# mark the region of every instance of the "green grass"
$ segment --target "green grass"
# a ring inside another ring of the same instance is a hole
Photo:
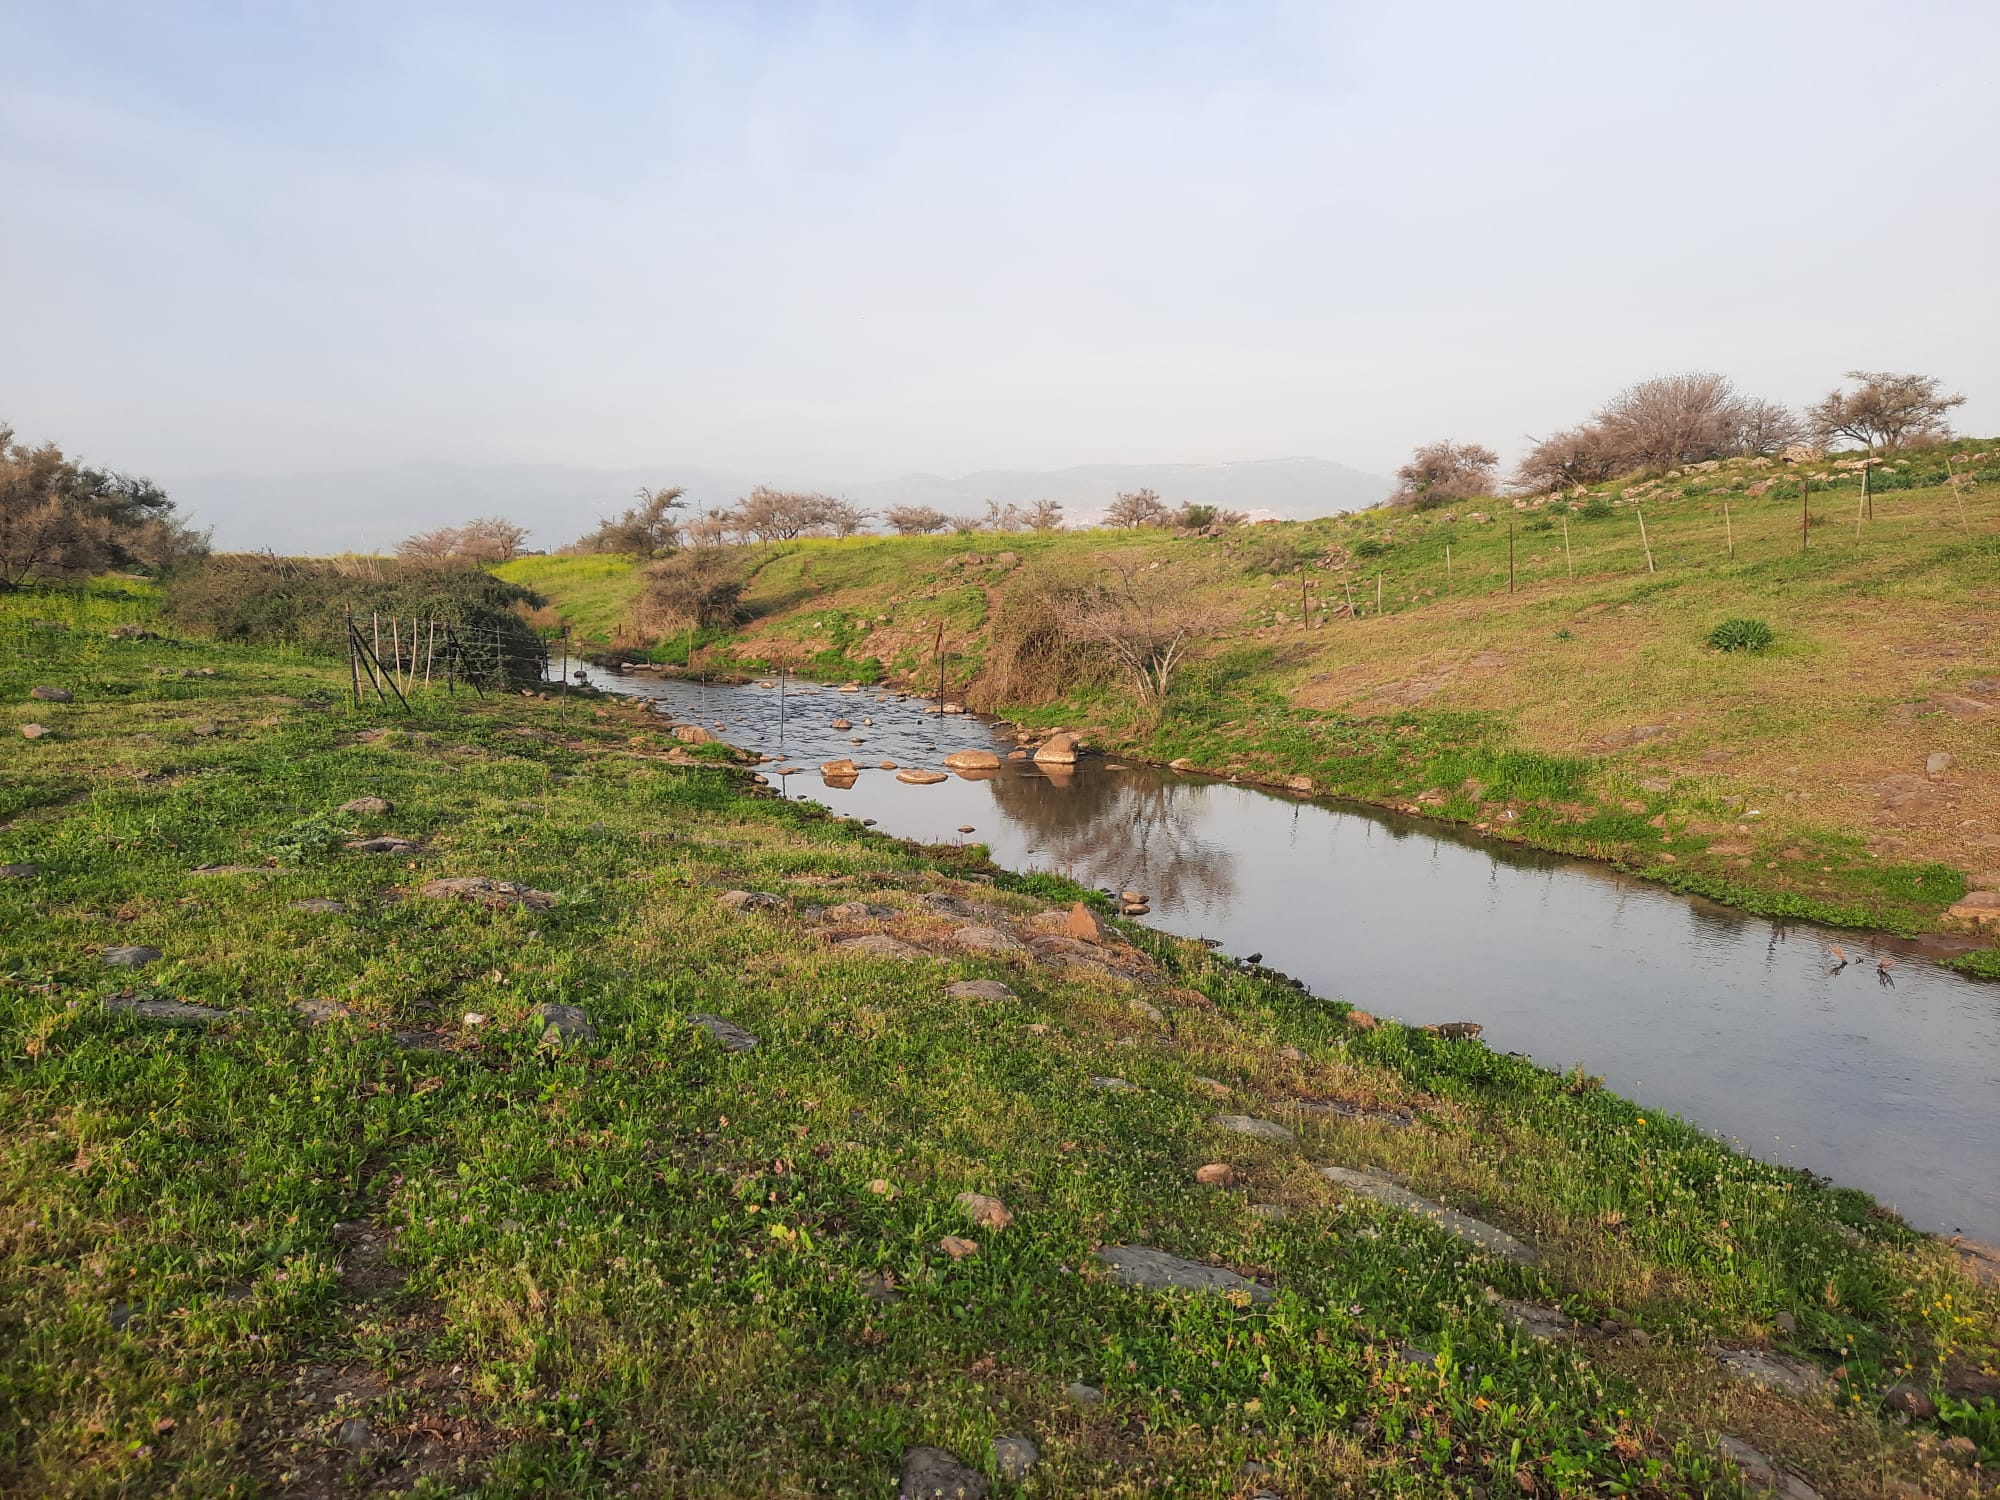
[[[1861,1196],[1737,1154],[1689,1126],[1472,1043],[1379,1024],[1140,927],[1124,977],[966,951],[924,895],[949,894],[1023,933],[1080,892],[1055,876],[994,872],[971,850],[919,850],[768,796],[730,766],[669,764],[670,742],[643,711],[572,700],[422,696],[412,717],[345,708],[332,669],[276,653],[98,640],[76,704],[35,706],[53,737],[0,739],[0,783],[80,787],[81,800],[37,803],[0,828],[0,858],[44,867],[0,890],[0,1487],[30,1495],[329,1493],[377,1482],[433,1494],[884,1495],[905,1449],[930,1442],[985,1467],[990,1437],[1025,1432],[1044,1452],[1022,1493],[1236,1495],[1252,1459],[1288,1494],[1734,1494],[1711,1434],[1738,1431],[1833,1493],[1895,1476],[1930,1493],[1974,1495],[1981,1480],[1938,1444],[1955,1432],[1992,1463],[1992,1402],[1949,1404],[1936,1426],[1907,1433],[1878,1414],[1879,1390],[1906,1367],[1937,1388],[1995,1359],[1995,1294]],[[1423,1220],[1341,1199],[1312,1166],[1375,1164],[1544,1248],[1535,1268],[1483,1259]],[[1096,1245],[1141,1242],[1257,1275],[1278,1291],[1264,1306],[1120,1290],[1093,1271]],[[1775,1342],[1839,1377],[1839,1404],[1816,1410],[1729,1386],[1703,1349],[1709,1341]],[[1453,721],[1434,748],[1512,788],[1571,789],[1569,762],[1482,748],[1482,724]],[[1487,1288],[1649,1334],[1550,1346],[1510,1333],[1486,1302]],[[807,908],[864,898],[896,909],[884,927],[925,952],[915,963],[851,956]],[[423,881],[463,873],[520,881],[561,898],[540,913],[422,897]],[[103,1004],[129,986],[227,1011],[206,1029],[133,1020]],[[18,723],[26,690],[84,657],[0,661],[0,705]],[[530,1019],[537,1003],[583,1005],[598,1041],[557,1050]],[[1217,1131],[1215,1109],[1286,1118],[1300,1139],[1282,1147]],[[1286,1112],[1299,1096],[1408,1110],[1416,1126]],[[965,1189],[998,1195],[1017,1217],[1005,1231],[974,1230],[952,1205]],[[687,1017],[719,1013],[761,1038],[755,1052],[724,1054]],[[99,948],[136,942],[166,955],[141,973],[103,968]],[[347,838],[394,832],[423,842],[411,858],[353,853]],[[954,978],[1002,978],[1017,998],[971,1003],[944,994]],[[715,900],[730,887],[776,892],[785,909],[735,915]],[[291,1009],[300,998],[337,1000],[352,1018],[310,1028]],[[1221,1159],[1244,1177],[1232,1191],[1197,1186],[1192,1169]],[[356,1458],[338,1440],[346,1420],[365,1420],[380,1449]],[[270,861],[266,872],[195,876],[194,866]],[[396,804],[386,817],[338,811],[365,794]],[[1103,1388],[1102,1406],[1070,1405],[1065,1384]],[[874,1301],[862,1278],[887,1274],[901,1300]],[[304,897],[346,902],[335,916],[293,910]],[[1396,1360],[1405,1341],[1437,1356],[1424,1368]]]

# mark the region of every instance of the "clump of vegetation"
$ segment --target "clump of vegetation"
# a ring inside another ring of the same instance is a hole
[[[50,442],[33,448],[16,441],[14,429],[0,422],[0,592],[27,584],[77,580],[113,568],[163,570],[206,554],[208,539],[176,516],[174,502],[153,481],[81,464]]]
[[[1521,490],[1542,493],[1603,481],[1621,473],[1778,452],[1801,439],[1807,430],[1797,415],[1781,404],[1740,394],[1726,376],[1705,371],[1651,378],[1631,386],[1607,402],[1589,422],[1539,440],[1517,467],[1514,482]]]
[[[543,643],[518,610],[544,603],[536,593],[464,563],[283,558],[270,554],[220,554],[175,572],[164,589],[161,612],[172,624],[217,640],[254,644],[282,644],[325,655],[345,655],[348,614],[368,628],[375,617],[450,623],[475,675],[526,683],[542,677]]]
[[[477,519],[461,526],[436,528],[404,539],[397,547],[397,556],[408,561],[460,561],[483,565],[507,562],[519,556],[529,530],[503,517],[494,516]]]
[[[653,564],[646,571],[646,586],[640,600],[640,618],[645,629],[658,632],[692,629],[703,630],[735,623],[739,617],[745,581],[737,561],[723,549],[704,546],[686,549]]]
[[[1480,444],[1444,440],[1417,448],[1410,461],[1397,470],[1398,488],[1390,503],[1422,510],[1493,493],[1499,457],[1493,450]]]
[[[571,550],[585,555],[620,554],[649,559],[672,552],[681,541],[681,525],[674,513],[684,508],[684,487],[663,487],[639,490],[635,504],[616,517],[602,519],[595,531],[580,539]]]
[[[1601,520],[1610,518],[1614,513],[1614,508],[1605,496],[1592,496],[1575,512],[1584,520]]]
[[[1767,649],[1775,639],[1773,630],[1767,622],[1753,618],[1733,618],[1716,625],[1705,638],[1712,649],[1723,652],[1761,651]]]
[[[345,840],[345,834],[325,814],[313,814],[267,836],[262,842],[261,848],[280,858],[301,863],[321,858],[339,847]]]

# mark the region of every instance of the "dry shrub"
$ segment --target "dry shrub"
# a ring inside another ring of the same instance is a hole
[[[699,630],[734,624],[740,616],[745,583],[734,554],[717,546],[686,549],[647,567],[645,574],[646,583],[639,602],[639,625],[645,630],[659,635],[693,628]]]

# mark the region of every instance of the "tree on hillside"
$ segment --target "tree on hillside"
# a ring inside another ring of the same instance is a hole
[[[1154,490],[1143,488],[1134,492],[1119,492],[1104,514],[1104,525],[1114,527],[1134,527],[1167,525],[1172,521],[1172,514]]]
[[[745,585],[733,555],[714,547],[699,546],[686,549],[646,567],[639,614],[644,628],[657,632],[707,628],[736,621]]]
[[[843,500],[820,493],[782,491],[759,485],[733,509],[730,522],[738,534],[759,541],[791,540],[806,535],[853,535],[865,524],[869,514]]]
[[[1699,462],[1775,452],[1798,439],[1803,429],[1796,415],[1780,404],[1740,394],[1726,377],[1707,371],[1657,377],[1636,383],[1613,397],[1585,424],[1536,441],[1513,476],[1516,487],[1533,492],[1598,482],[1624,472],[1666,469]]]
[[[397,545],[397,556],[412,561],[455,561],[486,564],[508,561],[519,555],[529,529],[500,517],[478,518],[459,527],[442,527],[408,537]]]
[[[74,579],[114,567],[163,568],[207,554],[207,534],[194,531],[174,515],[174,502],[152,481],[79,464],[51,443],[32,448],[16,441],[13,428],[0,423],[0,592],[30,582]]]
[[[886,508],[882,517],[899,535],[924,535],[944,530],[949,523],[949,516],[934,507],[923,505],[899,505]]]
[[[1027,525],[1033,531],[1053,531],[1063,529],[1063,505],[1059,502],[1045,498],[1034,501],[1027,509],[1024,517]]]
[[[1411,459],[1397,471],[1398,487],[1390,502],[1422,509],[1493,493],[1498,454],[1483,445],[1442,440],[1416,448]]]
[[[1936,377],[1884,372],[1849,371],[1846,378],[1860,383],[1852,393],[1837,388],[1807,410],[1807,420],[1814,435],[1824,444],[1843,438],[1873,450],[1894,450],[1914,440],[1949,437],[1948,412],[1966,402],[1964,394],[1945,395]]]
[[[1600,482],[1618,472],[1617,460],[1602,429],[1593,424],[1567,429],[1535,441],[1519,463],[1512,481],[1517,488],[1532,493],[1542,493]]]
[[[681,539],[681,524],[674,513],[684,509],[684,487],[661,487],[637,490],[635,504],[616,517],[602,520],[596,530],[575,544],[578,551],[596,554],[622,554],[648,558],[674,551]]]
[[[1069,638],[1105,649],[1126,672],[1141,697],[1159,705],[1168,695],[1175,675],[1196,642],[1226,624],[1227,612],[1197,599],[1184,574],[1146,567],[1134,560],[1107,558],[1085,584],[1067,593],[1060,606]]]

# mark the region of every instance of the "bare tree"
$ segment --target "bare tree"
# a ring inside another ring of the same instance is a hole
[[[461,535],[460,527],[441,527],[405,538],[397,544],[396,552],[399,557],[412,561],[441,561],[457,556]]]
[[[1532,493],[1546,493],[1575,486],[1598,483],[1618,472],[1619,463],[1603,429],[1593,423],[1559,432],[1536,441],[1518,465],[1512,482],[1517,488]]]
[[[15,441],[14,429],[0,423],[0,592],[32,580],[65,579],[89,575],[108,567],[164,567],[206,552],[207,538],[175,517],[173,501],[152,481],[78,464],[52,443],[32,448]]]
[[[703,629],[736,622],[745,585],[734,560],[744,554],[729,554],[716,547],[696,546],[647,566],[640,604],[641,622],[656,633],[691,628]]]
[[[671,552],[681,541],[681,524],[673,513],[684,509],[684,487],[661,487],[637,490],[636,503],[617,517],[603,519],[595,531],[578,542],[577,551],[600,554],[622,554],[648,558]]]
[[[1108,526],[1123,527],[1157,526],[1171,524],[1172,514],[1155,491],[1143,488],[1134,492],[1119,492],[1104,514],[1104,524]]]
[[[1045,498],[1034,501],[1025,512],[1026,523],[1030,529],[1037,531],[1053,531],[1063,529],[1063,505],[1059,502]]]
[[[1186,576],[1125,559],[1109,558],[1087,584],[1066,595],[1063,604],[1065,623],[1071,638],[1105,648],[1126,672],[1141,697],[1157,705],[1165,700],[1176,672],[1198,641],[1226,624],[1227,612],[1198,599]]]
[[[1410,460],[1398,470],[1399,486],[1391,502],[1422,509],[1494,493],[1494,476],[1499,460],[1497,453],[1483,445],[1443,440],[1418,447]]]
[[[780,491],[767,486],[758,486],[735,507],[731,520],[734,531],[759,541],[789,540],[808,535],[853,535],[866,521],[867,513],[840,499],[820,493]]]
[[[999,532],[1014,532],[1027,529],[1028,523],[1027,513],[1018,505],[1012,502],[1003,503],[989,499],[980,522],[980,530]]]
[[[734,512],[727,508],[717,512],[700,515],[685,527],[685,537],[690,545],[701,547],[716,547],[725,544],[734,534]]]
[[[1744,401],[1725,376],[1707,371],[1657,377],[1637,383],[1613,398],[1596,416],[1623,468],[1666,468],[1692,462],[1735,456],[1742,426]]]
[[[1808,425],[1823,443],[1844,438],[1873,450],[1892,451],[1915,439],[1949,437],[1948,413],[1968,399],[1963,394],[1943,395],[1941,381],[1929,376],[1883,372],[1849,371],[1846,378],[1860,383],[1851,394],[1837,387],[1807,411]]]
[[[901,505],[885,508],[882,518],[900,535],[920,535],[931,534],[945,529],[949,523],[947,515],[934,507],[922,505]]]
[[[1780,403],[1756,398],[1745,398],[1740,404],[1736,417],[1736,434],[1733,446],[1738,455],[1774,455],[1805,439],[1810,434],[1807,425],[1796,412]]]
[[[494,516],[477,519],[466,524],[460,531],[459,555],[480,563],[509,561],[520,554],[521,546],[529,533],[528,529],[502,517]]]

